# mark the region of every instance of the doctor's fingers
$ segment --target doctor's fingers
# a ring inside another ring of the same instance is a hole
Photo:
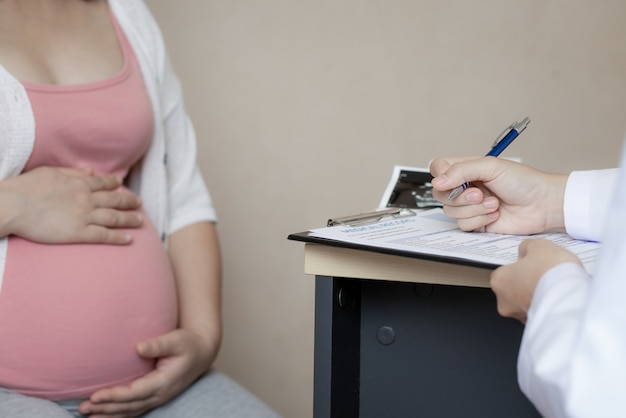
[[[456,219],[460,229],[467,231],[477,230],[497,220],[499,216],[498,211],[500,203],[498,199],[494,197],[488,197],[476,203],[471,203],[463,193],[448,204],[444,204],[443,210],[445,215],[451,218]],[[474,189],[477,193],[481,193],[478,189]],[[468,189],[466,192],[474,193]],[[464,201],[465,203],[458,205]]]
[[[431,161],[429,168],[429,170],[434,177],[436,177],[446,173],[454,164],[475,160],[482,157],[476,156],[466,156],[464,157],[443,157],[437,158]]]
[[[523,286],[520,285],[520,280],[523,280],[523,274],[524,266],[519,261],[514,263],[500,267],[493,271],[490,276],[490,286],[497,299],[497,311],[502,316],[516,319],[523,323],[526,321],[530,300],[523,290]]]

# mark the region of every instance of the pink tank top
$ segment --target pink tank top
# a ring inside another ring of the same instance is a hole
[[[135,347],[139,341],[162,335],[177,326],[177,308],[175,282],[167,256],[157,232],[145,215],[143,227],[131,230],[134,242],[126,246],[81,244],[73,245],[46,245],[34,243],[14,236],[9,237],[7,258],[0,298],[0,386],[23,394],[56,400],[87,397],[97,389],[130,382],[152,370],[155,363],[138,357]],[[93,167],[96,172],[126,175],[132,165],[142,157],[151,142],[153,126],[152,109],[136,58],[123,33],[113,18],[124,57],[124,68],[115,76],[100,82],[70,86],[56,86],[25,84],[33,108],[36,124],[35,146],[24,172],[39,166]]]

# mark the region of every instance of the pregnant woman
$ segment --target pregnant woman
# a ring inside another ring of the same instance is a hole
[[[230,379],[211,368],[221,341],[220,290],[221,273],[214,207],[195,163],[195,135],[184,109],[179,83],[170,66],[158,26],[142,0],[1,0],[0,13],[0,417],[62,417],[81,416],[136,417],[272,417],[277,415]]]

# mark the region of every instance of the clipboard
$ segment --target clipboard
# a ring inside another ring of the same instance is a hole
[[[601,243],[575,239],[562,230],[549,231],[532,235],[521,235],[501,234],[484,232],[478,233],[461,231],[454,219],[447,218],[440,207],[423,211],[416,211],[413,217],[394,218],[390,216],[384,217],[379,221],[353,226],[342,224],[335,226],[311,229],[306,233],[292,234],[288,239],[383,253],[484,268],[493,268],[515,262],[519,258],[518,249],[520,242],[531,237],[536,238],[543,238],[567,249],[578,256],[588,272],[592,274]]]
[[[294,233],[288,235],[287,240],[305,243],[318,244],[334,247],[351,249],[382,254],[398,256],[409,258],[426,260],[450,264],[488,269],[492,270],[500,266],[499,264],[488,263],[474,260],[470,260],[466,258],[460,258],[430,254],[419,252],[406,251],[381,247],[358,244],[316,236],[309,231]]]
[[[339,226],[356,227],[375,224],[387,218],[392,219],[399,219],[413,217],[422,211],[443,206],[440,202],[436,201],[432,195],[431,175],[429,169],[395,165],[392,174],[377,210],[346,216],[331,218],[327,220],[327,227]],[[312,243],[406,257],[474,267],[493,269],[499,265],[460,258],[436,255],[419,252],[407,251],[352,243],[320,237],[307,231],[289,234],[287,239],[306,243]]]

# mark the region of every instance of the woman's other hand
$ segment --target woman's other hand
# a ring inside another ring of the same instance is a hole
[[[127,385],[117,386],[97,391],[86,401],[81,404],[80,409],[81,413],[94,418],[102,417],[119,418],[132,418],[140,416],[150,410],[166,403],[185,390],[199,377],[207,371],[215,358],[219,347],[219,340],[190,330],[178,329],[165,335],[140,343],[137,347],[139,355],[145,358],[156,360],[156,366],[154,370]]]

